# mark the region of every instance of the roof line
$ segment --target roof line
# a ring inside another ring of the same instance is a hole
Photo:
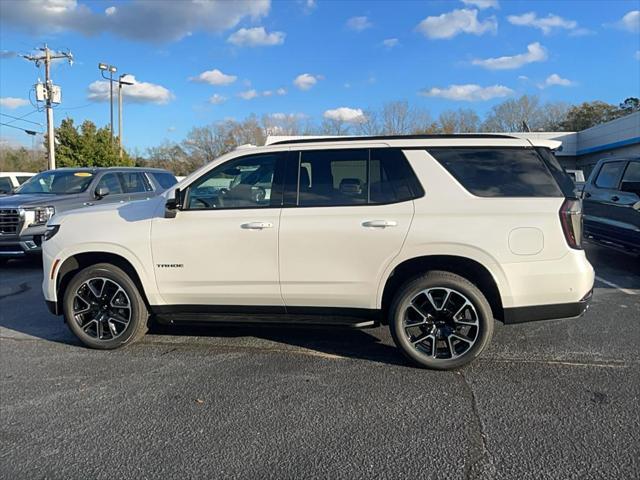
[[[508,135],[494,134],[422,134],[420,135],[392,135],[370,136],[355,136],[333,137],[318,137],[299,139],[282,140],[271,143],[270,145],[297,144],[306,143],[322,143],[331,142],[354,141],[403,140],[439,139],[442,138],[446,139],[457,138],[461,139],[468,138],[473,138],[477,139],[484,138],[518,139],[518,137]]]

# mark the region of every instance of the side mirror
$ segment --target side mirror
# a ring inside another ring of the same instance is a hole
[[[95,194],[95,195],[97,199],[101,199],[105,197],[110,194],[109,188],[105,186],[101,186],[96,189]]]
[[[621,190],[622,191],[630,193],[634,193],[640,196],[640,182],[628,181],[623,181],[620,188]]]
[[[175,218],[177,211],[182,208],[182,203],[183,195],[179,188],[174,189],[174,197],[166,199],[165,208],[165,218]]]

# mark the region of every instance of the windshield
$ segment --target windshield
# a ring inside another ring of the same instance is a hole
[[[71,171],[67,170],[61,171],[54,170],[41,173],[32,177],[18,188],[15,192],[17,194],[74,194],[83,192],[87,189],[93,178],[93,173],[85,171]]]

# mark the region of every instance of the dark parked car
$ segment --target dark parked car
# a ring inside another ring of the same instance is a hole
[[[600,160],[594,169],[585,185],[583,193],[584,231],[585,237],[595,242],[618,247],[635,252],[640,254],[640,156],[630,158],[609,158]]]
[[[113,203],[144,199],[157,195],[177,183],[172,173],[162,169],[113,167],[111,168],[63,168],[42,172],[32,177],[21,185],[11,194],[0,198],[0,263],[9,258],[21,257],[28,254],[39,254],[41,250],[42,236],[46,230],[46,223],[55,213],[107,203]]]

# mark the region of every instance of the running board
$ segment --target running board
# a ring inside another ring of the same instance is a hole
[[[270,315],[262,314],[226,314],[204,313],[159,313],[154,316],[158,323],[165,325],[198,324],[241,325],[270,325],[339,327],[356,328],[366,328],[379,326],[379,322],[374,320],[345,316],[307,315],[285,314]]]

